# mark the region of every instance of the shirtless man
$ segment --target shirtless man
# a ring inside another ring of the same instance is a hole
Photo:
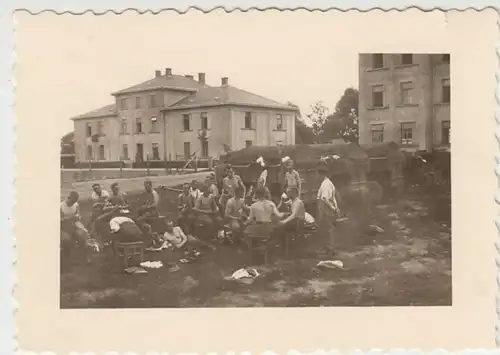
[[[115,183],[111,184],[111,195],[109,199],[112,204],[118,206],[126,206],[128,205],[126,197],[126,195],[124,192],[120,191],[119,185],[116,181]]]
[[[215,251],[215,246],[200,240],[196,238],[189,234],[187,235],[185,234],[180,226],[174,226],[173,221],[166,221],[166,229],[163,235],[162,240],[167,241],[176,249],[188,251],[193,248],[193,246],[197,244],[203,247],[209,248]]]
[[[232,233],[233,237],[240,238],[242,233],[244,224],[244,220],[247,218],[245,213],[249,211],[249,207],[245,203],[242,195],[244,191],[240,188],[235,189],[235,196],[229,199],[227,203],[224,215],[228,223]]]
[[[197,214],[196,225],[198,231],[204,230],[213,237],[215,237],[217,231],[220,226],[219,210],[214,197],[210,194],[208,186],[204,186],[203,189],[202,194],[195,202],[195,206],[192,210]]]
[[[179,209],[178,222],[181,228],[185,230],[189,233],[193,233],[193,226],[195,218],[193,214],[193,210],[195,203],[195,199],[191,193],[189,184],[185,183],[183,186],[183,191],[178,197],[178,203]]]
[[[159,195],[153,188],[151,180],[146,180],[144,183],[146,198],[145,203],[138,209],[138,213],[141,218],[156,217],[160,214],[158,210],[160,200]]]
[[[285,171],[285,186],[286,188],[293,187],[297,188],[299,198],[301,195],[301,179],[299,174],[293,167],[293,162],[291,159],[285,162],[286,173]]]
[[[298,223],[303,224],[305,220],[306,210],[303,202],[298,196],[298,191],[296,187],[289,187],[287,190],[287,196],[289,196],[291,202],[290,205],[290,212],[288,216],[284,219],[280,221],[278,229],[280,234],[286,237],[290,233],[288,232],[294,233],[299,225]]]
[[[280,219],[284,217],[283,213],[279,212],[274,202],[266,199],[265,195],[265,191],[263,187],[258,187],[255,192],[255,196],[258,200],[250,206],[250,211],[248,219],[246,223],[247,227],[244,234],[250,237],[258,234],[260,236],[271,236],[274,230],[276,219]]]
[[[247,195],[246,194],[246,188],[240,176],[235,174],[233,170],[231,165],[227,165],[227,176],[223,178],[222,187],[223,192],[224,191],[228,193],[221,195],[220,203],[219,203],[222,209],[225,210],[225,206],[229,198],[233,197],[235,193],[236,187],[241,187],[243,190],[243,196]]]

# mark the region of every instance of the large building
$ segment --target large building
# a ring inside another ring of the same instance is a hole
[[[404,150],[429,152],[437,150],[449,150],[450,140],[450,100],[451,96],[450,79],[450,56],[446,54],[377,54],[360,54],[359,59],[359,143],[364,144],[386,142],[392,141],[398,143]]]
[[[294,120],[296,108],[282,104],[267,98],[230,86],[228,78],[222,78],[219,86],[210,86],[205,83],[205,73],[199,73],[196,79],[191,75],[174,75],[168,67],[164,72],[156,71],[154,78],[134,86],[112,93],[115,103],[73,118],[75,135],[75,151],[77,160],[81,162],[95,161],[106,162],[124,161],[129,163],[150,160],[185,160],[195,155],[201,158],[217,157],[229,150],[236,150],[253,145],[287,145],[295,143],[295,127]]]

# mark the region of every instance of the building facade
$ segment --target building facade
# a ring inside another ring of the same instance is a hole
[[[94,161],[107,162],[125,161],[129,163],[150,160],[185,160],[194,155],[203,158],[217,158],[228,150],[236,150],[251,145],[286,145],[295,143],[294,108],[228,85],[228,78],[222,78],[220,86],[212,87],[205,84],[205,73],[199,73],[197,79],[190,75],[173,75],[171,69],[167,68],[164,73],[157,70],[153,79],[114,93],[115,103],[73,118],[75,130],[75,151],[78,162]]]
[[[436,150],[449,150],[450,144],[450,105],[451,97],[450,74],[450,56],[446,54],[360,54],[359,60],[359,144],[367,144],[387,142],[396,142],[406,151],[421,151],[430,152]]]

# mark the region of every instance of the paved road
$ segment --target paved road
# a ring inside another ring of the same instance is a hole
[[[109,191],[109,187],[113,182],[117,182],[120,184],[121,190],[126,192],[129,191],[144,189],[144,181],[147,177],[140,177],[138,178],[116,179],[96,180],[80,182],[76,182],[66,187],[61,187],[61,201],[70,191],[74,190],[78,192],[81,198],[90,198],[92,191],[92,184],[96,183],[100,183],[103,187]],[[202,181],[212,172],[208,171],[193,173],[179,175],[153,176],[147,178],[153,182],[153,186],[164,185],[168,187],[172,187],[187,182],[194,180]]]

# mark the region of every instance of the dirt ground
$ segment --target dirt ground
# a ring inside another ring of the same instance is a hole
[[[165,266],[159,269],[148,269],[148,274],[125,275],[108,248],[93,256],[92,264],[76,262],[61,274],[61,308],[132,308],[177,307],[334,306],[411,306],[452,305],[451,260],[451,200],[449,191],[429,191],[413,190],[397,201],[389,201],[373,208],[370,215],[371,222],[382,228],[383,232],[373,232],[360,222],[363,218],[354,211],[349,211],[347,221],[338,225],[336,230],[337,252],[334,258],[325,250],[326,238],[318,233],[298,242],[293,255],[285,258],[280,248],[271,248],[267,265],[251,258],[247,250],[233,246],[220,245],[215,251],[208,251],[192,264],[179,264],[180,270],[170,272],[170,265],[176,264],[182,256],[168,250],[146,253],[145,260],[161,260]],[[253,267],[262,274],[250,283],[224,280],[241,267]],[[162,195],[162,211],[175,212],[175,193],[164,191]],[[320,260],[342,260],[345,269],[319,270],[315,266]],[[83,204],[82,208],[88,214],[88,208]]]

